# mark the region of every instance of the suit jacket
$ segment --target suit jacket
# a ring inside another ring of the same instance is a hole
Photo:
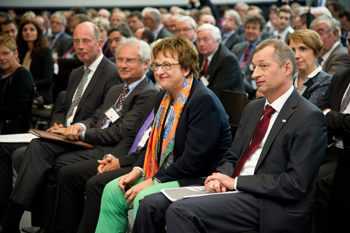
[[[4,134],[27,133],[30,128],[31,117],[30,119],[33,100],[34,91],[34,81],[31,73],[27,71],[24,67],[20,66],[9,77],[2,79],[0,74],[0,135]]]
[[[165,182],[177,180],[181,186],[194,184],[198,184],[200,177],[209,175],[214,171],[218,162],[222,159],[225,152],[229,147],[232,141],[230,129],[228,121],[228,117],[221,103],[214,93],[205,87],[201,80],[194,79],[190,94],[182,113],[176,129],[175,143],[173,151],[174,155],[174,163],[164,170],[159,170],[154,176],[162,182]],[[146,149],[146,147],[144,147],[138,160],[133,166],[143,167]],[[159,106],[164,96],[166,91],[162,91],[156,99],[155,109],[159,109]]]
[[[135,151],[135,152],[128,154],[129,151],[132,146],[137,135],[139,131],[150,114],[153,111],[156,98],[157,97],[159,93],[157,92],[150,96],[149,98],[145,104],[140,117],[136,122],[128,135],[115,147],[114,147],[110,153],[118,158],[120,167],[125,167],[132,166],[137,160],[140,154],[141,150],[141,149]]]
[[[173,34],[168,31],[167,31],[163,26],[159,32],[158,36],[157,36],[156,40],[161,39],[172,36],[172,35]]]
[[[294,90],[283,106],[274,123],[263,147],[253,175],[243,176],[238,177],[236,188],[241,191],[251,194],[259,199],[260,225],[259,233],[282,232],[287,229],[291,232],[303,232],[308,233],[313,232],[313,226],[314,196],[317,174],[327,148],[327,131],[326,122],[323,113],[314,105],[302,97]],[[247,150],[255,129],[264,111],[265,98],[251,102],[246,106],[234,141],[231,147],[227,152],[224,159],[219,164],[216,171],[232,176],[237,163]]]
[[[208,88],[212,90],[218,97],[223,90],[231,90],[239,92],[245,92],[242,75],[236,56],[231,52],[224,46],[220,44],[211,61],[206,72],[205,77],[209,82]],[[201,67],[203,63],[204,57],[201,55],[199,55],[199,66]]]
[[[349,149],[350,145],[350,115],[338,112],[340,111],[341,102],[350,81],[350,68],[348,68],[338,72],[334,75],[328,88],[324,96],[323,95],[316,105],[322,110],[329,108],[332,110],[326,114],[327,125],[329,134],[329,141],[335,135],[340,135],[343,139],[344,147]]]
[[[75,123],[86,119],[92,116],[96,109],[100,107],[104,100],[110,88],[115,85],[125,82],[119,77],[116,65],[111,62],[106,58],[104,57],[101,61],[97,68],[88,85],[80,101],[72,123]],[[55,123],[60,124],[64,124],[66,115],[72,103],[74,94],[84,73],[84,65],[72,71],[70,75],[66,93],[65,99],[60,106],[58,106],[52,116],[51,122],[51,126]]]
[[[50,103],[52,102],[52,98],[51,85],[52,84],[54,63],[51,51],[49,48],[45,48],[41,49],[37,56],[38,57],[32,58],[32,60],[30,66],[30,71],[33,77],[36,86],[37,92],[41,95],[42,95],[46,102]],[[23,60],[19,61],[22,65],[23,61]]]
[[[224,45],[230,50],[237,44],[241,41],[241,39],[239,35],[239,33],[238,35],[236,31],[235,33],[228,38]]]
[[[339,45],[335,47],[335,48],[329,56],[322,66],[322,69],[327,73],[331,75],[333,75],[337,72],[343,69],[350,67],[350,57],[346,48],[339,44]]]
[[[91,117],[81,122],[87,127],[85,134],[85,141],[95,145],[114,146],[117,144],[129,133],[136,121],[140,116],[144,107],[150,96],[151,96],[158,91],[152,82],[148,78],[144,78],[127,97],[122,104],[121,115],[115,122],[110,124],[107,128],[103,129],[95,128],[95,125],[105,117],[105,112],[113,106],[114,106],[124,87],[124,84],[113,86],[109,91],[101,107],[97,109]]]
[[[64,31],[57,39],[52,46],[51,49],[52,52],[57,52],[58,57],[62,57],[73,45],[73,37],[65,32]]]

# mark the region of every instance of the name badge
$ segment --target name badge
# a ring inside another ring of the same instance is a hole
[[[105,113],[105,115],[109,118],[112,123],[113,123],[120,118],[121,114],[117,112],[112,108],[108,109]]]
[[[202,75],[201,79],[204,85],[207,86],[209,85],[209,83],[207,79],[203,76]]]

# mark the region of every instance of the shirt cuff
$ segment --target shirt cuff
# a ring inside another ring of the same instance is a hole
[[[237,188],[238,176],[235,178],[234,184],[235,190],[239,191]]]
[[[82,126],[83,128],[80,138],[80,140],[84,140],[85,138],[85,133],[87,129],[85,125],[81,123],[75,123]]]
[[[107,154],[102,158],[104,159],[108,156],[112,157],[113,161],[114,160],[118,158],[111,154]]]
[[[136,166],[133,168],[137,168],[141,170],[142,174],[143,177],[145,174],[142,168],[138,166]]]
[[[324,112],[324,116],[325,115],[332,110],[328,110]]]

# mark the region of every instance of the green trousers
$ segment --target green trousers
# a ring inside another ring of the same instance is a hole
[[[126,200],[123,193],[118,186],[119,178],[117,178],[106,185],[104,189],[101,202],[101,206],[99,218],[95,233],[105,233],[110,232],[117,233],[115,232],[125,233],[128,225],[128,212],[131,208],[130,207],[131,204],[127,205]],[[170,188],[175,188],[179,187],[179,183],[175,181],[170,182],[162,183],[151,186],[141,191],[134,200],[134,204],[133,213],[135,219],[140,200],[142,200],[145,196],[159,192],[163,189]],[[131,187],[143,181],[140,177]]]

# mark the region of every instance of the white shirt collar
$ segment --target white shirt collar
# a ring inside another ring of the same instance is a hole
[[[279,113],[287,100],[290,96],[292,93],[294,89],[293,84],[286,92],[272,103],[269,103],[269,102],[266,97],[265,106],[269,105],[274,108],[277,113]]]
[[[102,52],[99,57],[88,67],[86,67],[84,65],[84,70],[87,68],[89,68],[92,72],[96,72],[95,71],[103,58],[103,57],[104,56]]]
[[[161,24],[158,28],[153,31],[154,38],[157,39],[158,35],[160,31],[163,27]]]
[[[323,61],[322,63],[323,65],[333,51],[340,43],[338,40],[336,43],[335,41],[335,43],[329,51],[325,53],[322,57]]]

